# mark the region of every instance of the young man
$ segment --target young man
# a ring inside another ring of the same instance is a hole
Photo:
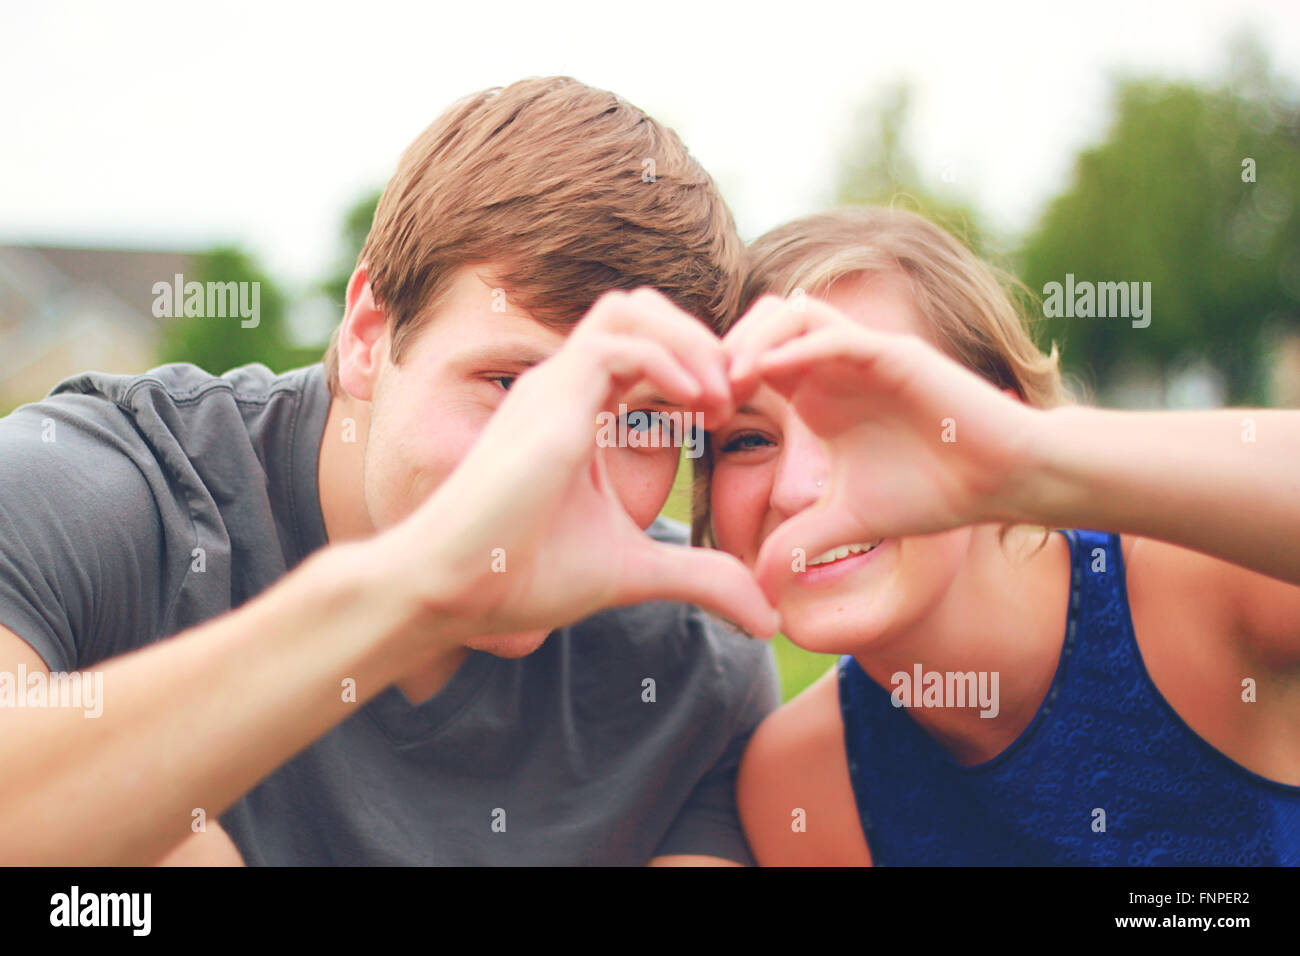
[[[0,705],[0,863],[501,864],[750,863],[733,802],[734,771],[749,733],[779,703],[770,649],[717,628],[691,601],[765,634],[776,618],[747,571],[730,557],[659,542],[684,536],[656,519],[675,476],[680,447],[597,447],[597,424],[606,409],[696,412],[715,422],[732,414],[721,346],[713,331],[737,308],[742,248],[716,187],[670,132],[615,96],[557,77],[483,92],[456,103],[411,145],[386,190],[348,291],[345,315],[323,364],[276,376],[255,365],[214,377],[182,364],[134,377],[84,373],[0,422],[0,671],[37,685],[52,670],[102,678],[95,720],[85,708]]]

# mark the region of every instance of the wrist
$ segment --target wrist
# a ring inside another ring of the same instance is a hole
[[[998,520],[1051,527],[1071,524],[1069,501],[1073,487],[1069,477],[1069,456],[1078,450],[1072,447],[1082,438],[1084,421],[1091,410],[1078,406],[1069,405],[1046,409],[1027,409],[1016,455],[999,506]]]
[[[1053,410],[1022,406],[1014,426],[1010,450],[1002,481],[989,502],[989,513],[984,516],[987,521],[1006,524],[1040,524],[1040,513],[1044,492],[1043,483],[1051,453],[1047,447],[1052,439],[1054,421],[1051,417]]]
[[[454,607],[453,596],[447,589],[448,576],[439,572],[430,548],[417,561],[386,533],[365,540],[332,546],[317,554],[320,586],[331,593],[330,605],[334,615],[356,618],[356,631],[372,635],[373,647],[393,663],[393,678],[408,672],[412,665],[438,652],[456,647],[471,631]]]

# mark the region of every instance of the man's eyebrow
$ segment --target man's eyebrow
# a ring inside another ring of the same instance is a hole
[[[757,416],[761,414],[754,406],[748,405],[742,405],[736,412],[737,415],[744,415]]]
[[[458,362],[465,364],[478,364],[486,362],[498,362],[530,368],[550,358],[553,352],[538,347],[530,343],[519,342],[513,343],[508,341],[491,343],[481,346],[469,348],[458,356]]]

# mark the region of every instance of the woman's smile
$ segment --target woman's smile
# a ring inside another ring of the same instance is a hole
[[[872,564],[883,549],[893,542],[888,539],[882,539],[873,543],[858,543],[838,546],[808,560],[805,570],[795,578],[795,586],[814,587],[832,585]]]

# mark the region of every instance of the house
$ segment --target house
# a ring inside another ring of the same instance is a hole
[[[82,371],[95,370],[118,373],[142,372],[156,364],[163,322],[153,315],[154,283],[191,270],[196,256],[186,252],[0,245],[0,414],[46,395],[60,380]]]

